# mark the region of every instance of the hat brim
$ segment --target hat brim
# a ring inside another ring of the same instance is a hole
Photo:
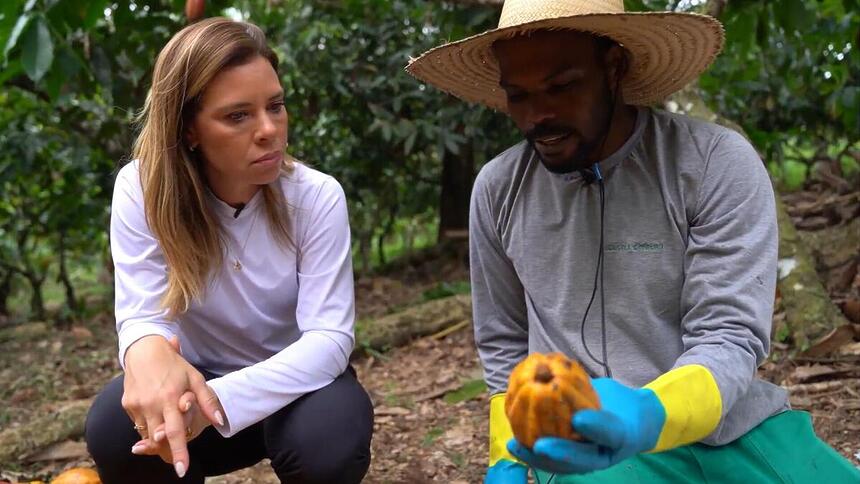
[[[507,99],[499,84],[499,66],[490,48],[495,41],[538,30],[570,29],[608,37],[619,43],[630,52],[630,72],[621,83],[625,103],[636,105],[648,105],[659,102],[697,78],[711,63],[723,47],[725,34],[721,23],[710,16],[691,13],[647,12],[630,12],[621,14],[588,14],[542,20],[488,31],[471,37],[434,48],[409,62],[406,71],[418,79],[466,101],[482,104],[502,112],[507,111]]]

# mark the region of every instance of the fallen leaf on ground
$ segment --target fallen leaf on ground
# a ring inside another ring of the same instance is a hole
[[[824,376],[828,376],[837,374],[841,372],[829,366],[816,364],[815,365],[805,366],[798,366],[792,373],[789,379],[795,382],[808,382],[814,379],[819,379]]]
[[[27,461],[31,462],[72,459],[85,457],[89,456],[85,442],[81,442],[66,440],[66,441],[55,443],[40,451],[32,455],[27,457]]]
[[[380,416],[399,416],[408,415],[412,413],[412,411],[408,409],[400,407],[396,407],[378,406],[374,411],[375,415]]]

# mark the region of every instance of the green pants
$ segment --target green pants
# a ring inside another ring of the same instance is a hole
[[[809,413],[800,411],[786,411],[768,419],[737,440],[724,446],[712,447],[701,444],[694,444],[655,454],[641,454],[602,471],[584,475],[562,476],[539,472],[538,484],[611,484],[666,483],[746,483],[767,484],[771,483],[822,484],[860,484],[860,471],[853,465],[815,435]]]

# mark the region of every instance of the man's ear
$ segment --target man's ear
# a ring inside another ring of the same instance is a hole
[[[606,54],[607,75],[613,94],[616,94],[616,90],[623,80],[629,71],[629,60],[627,52],[624,48],[616,44],[610,47]]]

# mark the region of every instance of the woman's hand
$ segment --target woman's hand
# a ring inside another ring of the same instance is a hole
[[[183,421],[185,425],[186,437],[188,443],[201,434],[210,424],[199,408],[196,404],[194,394],[189,391],[184,394],[180,399],[179,408],[183,416]],[[132,448],[132,453],[136,455],[159,455],[168,465],[173,463],[173,457],[171,449],[167,441],[164,440],[165,433],[164,428],[164,423],[153,431],[153,438],[144,438],[134,444]]]
[[[122,405],[134,423],[143,438],[151,438],[157,443],[166,440],[170,450],[170,459],[178,475],[182,478],[190,465],[187,443],[185,416],[181,411],[189,400],[179,401],[185,393],[191,393],[200,413],[210,422],[223,425],[223,417],[217,397],[206,384],[203,376],[180,355],[178,339],[169,342],[160,336],[147,336],[132,344],[127,351],[125,357],[124,393],[122,399]],[[160,428],[162,433],[155,434]]]

